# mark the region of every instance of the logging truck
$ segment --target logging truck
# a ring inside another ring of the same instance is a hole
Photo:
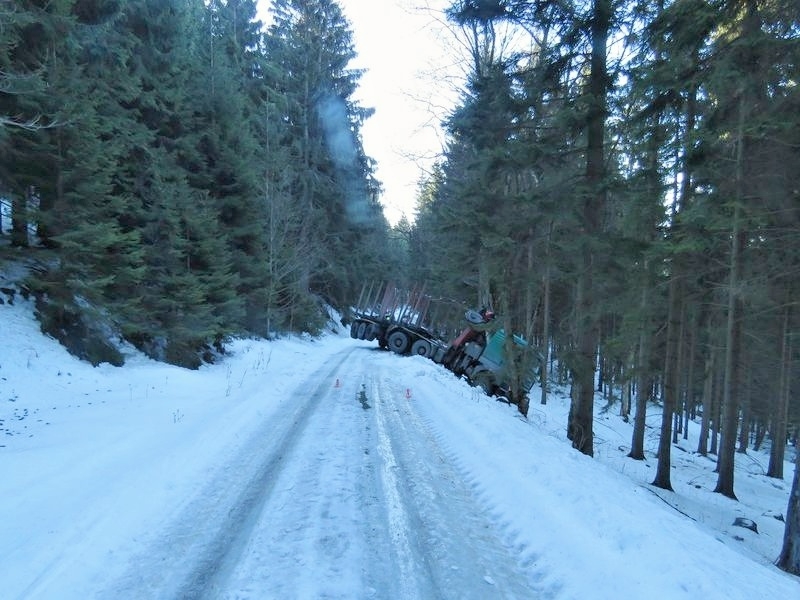
[[[364,284],[357,304],[351,310],[350,336],[355,339],[377,341],[379,346],[400,355],[417,355],[429,358],[475,386],[481,387],[488,395],[507,396],[509,387],[505,360],[507,337],[505,331],[499,327],[494,312],[488,309],[464,309],[454,302],[432,297],[424,288],[402,289],[391,283]],[[538,364],[522,377],[526,394],[536,381]],[[528,342],[516,334],[513,338],[514,344],[525,347]],[[454,318],[460,313],[464,318]]]

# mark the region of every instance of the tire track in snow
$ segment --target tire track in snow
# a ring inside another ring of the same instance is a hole
[[[383,409],[385,391],[381,393],[381,388],[376,380],[372,379],[371,386],[377,432],[378,451],[382,459],[381,476],[387,523],[400,585],[400,597],[405,599],[420,598],[437,598],[441,595],[433,588],[434,577],[427,567],[428,561],[419,559],[424,556],[420,549],[412,548],[412,541],[408,535],[421,525],[418,515],[412,514],[402,493],[401,482],[398,476],[399,466],[392,447],[387,418]]]
[[[130,598],[207,598],[216,597],[238,559],[281,470],[283,461],[292,451],[320,400],[329,390],[330,382],[355,349],[351,348],[347,352],[330,358],[313,374],[295,388],[289,410],[276,413],[281,418],[266,421],[228,463],[224,465],[195,498],[181,511],[181,517],[161,535],[152,540],[126,576],[115,584],[114,590],[99,597]],[[314,388],[310,395],[303,390]]]
[[[415,522],[407,514],[390,441],[392,434],[381,412],[381,401],[371,373],[374,369],[371,351],[354,355],[348,365],[347,379],[340,393],[325,397],[323,405],[313,416],[281,475],[274,494],[268,499],[242,561],[236,568],[223,599],[260,599],[360,598],[395,599],[436,598],[430,573],[418,558],[423,554],[413,544]]]
[[[469,599],[537,597],[516,567],[512,551],[498,541],[498,534],[485,509],[428,426],[405,397],[403,388],[392,382],[384,359],[355,348],[328,360],[296,387],[290,403],[254,434],[209,480],[169,528],[148,540],[126,578],[102,598],[214,598],[245,599],[338,598]],[[331,384],[347,358],[347,384],[335,391]],[[368,392],[369,409],[363,411],[358,400],[359,384]]]
[[[375,484],[375,449],[372,410],[365,410],[359,399],[359,383],[363,383],[363,361],[354,354],[339,388],[330,388],[309,420],[292,453],[287,456],[272,493],[265,503],[246,549],[228,581],[221,598],[238,600],[334,598],[370,598],[383,589],[387,579],[373,577],[374,563],[384,561],[388,550],[379,514],[382,501]]]
[[[451,446],[450,439],[470,439],[474,434],[470,428],[464,428],[457,414],[458,406],[437,401],[438,386],[443,383],[439,371],[427,369],[418,373],[420,377],[426,377],[428,385],[415,397],[416,401],[407,404],[409,414],[408,420],[417,422],[419,430],[423,431],[442,455],[442,462],[449,464],[455,480],[460,480],[495,532],[497,539],[510,555],[509,564],[515,564],[523,591],[521,598],[552,598],[561,595],[562,585],[552,580],[551,574],[541,567],[541,555],[524,542],[520,541],[520,531],[510,522],[484,479],[470,466],[470,462]],[[465,383],[463,397],[465,401],[485,403],[497,403],[474,388],[468,387]],[[482,444],[490,443],[491,438],[482,436],[473,443],[470,456],[482,456]],[[488,465],[491,472],[502,472],[502,463]],[[517,510],[532,510],[522,501]],[[516,420],[516,407],[507,407],[512,414]]]
[[[397,462],[398,486],[413,534],[409,546],[418,553],[416,564],[423,564],[429,588],[420,597],[452,598],[462,600],[473,598],[527,599],[539,596],[525,573],[521,571],[514,551],[503,540],[503,532],[497,530],[494,519],[487,511],[480,498],[475,496],[475,483],[464,481],[461,469],[451,463],[450,453],[441,446],[435,435],[413,408],[414,399],[406,399],[402,389],[383,375],[378,384],[393,449],[392,453]]]

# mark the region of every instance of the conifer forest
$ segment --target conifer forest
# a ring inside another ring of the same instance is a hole
[[[255,0],[20,0],[0,3],[0,194],[7,205],[1,253],[37,257],[30,288],[38,299],[43,326],[79,339],[78,350],[88,357],[113,350],[93,348],[81,334],[99,324],[156,358],[192,367],[210,359],[226,337],[322,330],[325,304],[347,312],[365,282],[392,278],[407,286],[424,282],[441,297],[495,310],[507,331],[520,332],[531,344],[508,347],[512,399],[524,415],[532,402],[547,403],[550,382],[571,386],[569,437],[577,451],[593,454],[593,413],[598,397],[634,424],[630,458],[643,459],[647,409],[660,413],[660,443],[654,485],[670,490],[670,449],[694,418],[703,423],[698,453],[718,456],[718,492],[734,499],[734,454],[770,444],[769,477],[783,478],[784,457],[800,435],[800,2],[792,0],[454,0],[442,18],[460,43],[465,86],[444,125],[448,142],[434,168],[420,177],[415,218],[392,227],[383,215],[374,164],[362,145],[361,127],[373,110],[353,101],[361,73],[348,66],[356,54],[349,22],[335,0],[272,0],[270,24],[258,22]],[[781,563],[800,573],[800,491],[796,481]],[[541,362],[541,398],[514,397],[513,376],[533,360]]]

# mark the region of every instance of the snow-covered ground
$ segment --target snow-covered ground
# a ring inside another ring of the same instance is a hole
[[[612,412],[596,414],[596,458],[581,456],[564,439],[568,399],[557,391],[545,407],[534,402],[527,422],[512,407],[493,401],[424,358],[400,358],[339,332],[320,339],[236,340],[224,361],[192,371],[156,363],[132,352],[125,368],[92,367],[69,356],[56,342],[40,334],[29,303],[19,298],[0,307],[0,597],[5,599],[166,598],[449,598],[736,599],[800,597],[800,580],[771,566],[780,550],[793,465],[786,463],[787,482],[766,478],[764,454],[737,455],[736,486],[739,503],[714,494],[714,462],[695,454],[694,436],[673,450],[675,494],[650,487],[656,459],[638,463],[627,458],[631,428]],[[653,407],[647,444],[652,458],[660,415]],[[732,524],[737,516],[755,521],[759,533]]]

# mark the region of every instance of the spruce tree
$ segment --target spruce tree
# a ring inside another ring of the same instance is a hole
[[[3,76],[5,84],[0,93],[0,114],[12,115],[6,121],[8,142],[5,146],[0,176],[13,205],[13,222],[12,244],[28,246],[29,230],[39,223],[38,204],[47,211],[58,192],[64,124],[68,122],[75,107],[72,89],[74,83],[74,61],[76,51],[75,21],[71,14],[73,1],[43,2],[32,0],[15,3],[14,9],[3,8],[8,18],[9,40],[5,49]],[[38,234],[47,237],[46,229],[40,226]]]
[[[192,64],[192,75],[187,82],[188,95],[191,99],[190,129],[181,141],[180,163],[188,173],[188,182],[200,195],[207,194],[217,212],[219,225],[226,241],[238,277],[237,292],[243,301],[246,312],[240,324],[247,330],[259,334],[267,334],[264,318],[266,301],[263,290],[267,287],[266,258],[263,230],[265,220],[264,193],[265,150],[260,147],[257,135],[257,122],[264,120],[254,89],[258,83],[256,78],[260,70],[260,22],[255,19],[255,3],[251,2],[211,2],[193,25],[196,43]]]
[[[355,54],[350,27],[338,4],[330,0],[276,0],[273,5],[274,20],[266,40],[266,49],[270,62],[266,78],[269,93],[281,102],[271,102],[277,137],[275,143],[282,154],[280,175],[271,167],[272,194],[291,201],[295,218],[283,217],[283,222],[293,224],[296,243],[303,251],[303,266],[295,273],[291,287],[292,315],[310,315],[315,311],[312,294],[317,294],[338,306],[352,297],[368,274],[365,265],[353,270],[353,256],[367,256],[366,249],[372,250],[377,239],[385,247],[388,242],[387,227],[377,202],[377,186],[372,176],[372,166],[361,146],[360,125],[371,112],[356,105],[352,98],[360,74],[347,66]]]
[[[140,85],[140,93],[123,107],[132,123],[140,132],[144,144],[130,150],[137,156],[135,162],[119,166],[127,188],[131,190],[140,206],[137,226],[145,244],[146,285],[142,288],[142,305],[147,308],[148,321],[139,324],[138,338],[142,347],[171,361],[195,366],[194,354],[208,341],[219,340],[227,333],[241,330],[241,306],[234,298],[232,289],[220,298],[220,281],[235,282],[226,249],[218,246],[218,258],[211,261],[209,250],[200,250],[224,235],[217,221],[207,218],[206,196],[190,187],[185,166],[187,141],[196,139],[192,131],[195,89],[189,84],[199,65],[198,5],[144,1],[129,5],[125,17],[136,59],[128,62],[129,76]],[[206,255],[198,260],[198,253]]]

